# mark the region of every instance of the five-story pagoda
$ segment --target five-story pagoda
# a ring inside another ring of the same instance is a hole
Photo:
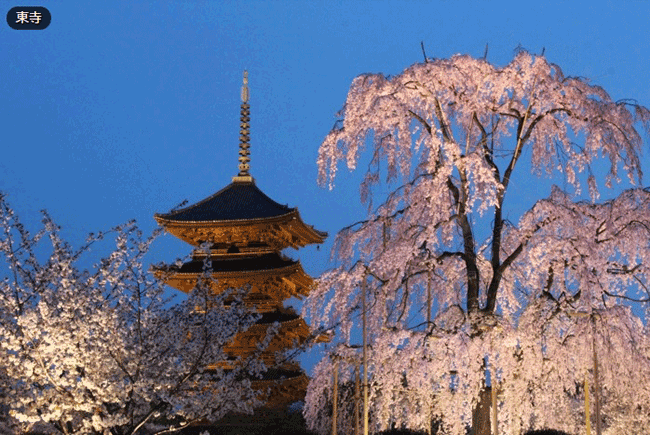
[[[299,261],[288,258],[281,251],[288,247],[297,248],[310,244],[323,242],[327,234],[316,230],[302,221],[297,209],[276,203],[259,189],[249,171],[249,130],[250,112],[247,73],[244,71],[244,84],[242,88],[241,123],[239,154],[239,171],[230,184],[211,196],[191,206],[165,214],[154,214],[156,221],[169,233],[196,247],[192,254],[192,259],[179,267],[167,266],[158,274],[168,285],[187,293],[193,289],[202,273],[205,256],[209,255],[211,260],[212,290],[218,294],[227,289],[248,289],[243,302],[262,315],[257,323],[236,337],[225,349],[227,354],[234,359],[239,356],[246,357],[257,351],[257,344],[266,337],[268,326],[278,321],[281,329],[262,353],[261,357],[269,369],[262,379],[253,380],[253,388],[266,392],[267,407],[278,407],[304,398],[308,379],[295,360],[277,366],[275,359],[275,352],[290,349],[303,342],[310,334],[308,325],[293,309],[284,307],[283,301],[291,297],[301,298],[308,294],[313,279],[304,272]],[[198,247],[209,244],[209,253]],[[225,364],[216,361],[215,366]]]

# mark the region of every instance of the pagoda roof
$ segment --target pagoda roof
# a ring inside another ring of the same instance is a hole
[[[261,353],[260,357],[272,366],[274,361],[276,352],[288,349],[294,348],[305,342],[310,335],[310,330],[305,320],[301,317],[296,315],[294,319],[279,321],[279,328],[266,347]],[[226,353],[233,356],[247,356],[259,352],[259,345],[266,337],[271,323],[256,323],[244,331],[238,333],[231,343],[226,344],[223,348]]]
[[[248,272],[267,271],[280,269],[297,264],[299,262],[274,252],[257,256],[226,258],[212,259],[211,264],[212,266],[210,270],[212,273],[235,272]],[[203,260],[199,259],[194,259],[183,264],[181,267],[171,269],[175,272],[179,273],[200,274],[203,270]]]
[[[262,395],[261,399],[266,401],[265,408],[269,408],[285,406],[289,403],[301,400],[304,400],[309,380],[305,373],[295,374],[288,372],[272,372],[267,376],[272,379],[251,379],[251,387],[255,390],[260,391]],[[281,377],[273,379],[278,375]]]
[[[246,244],[263,242],[279,250],[289,246],[296,248],[313,243],[322,243],[327,236],[326,232],[319,231],[303,222],[297,209],[277,203],[262,192],[253,181],[235,181],[213,195],[191,206],[164,214],[154,214],[156,221],[173,235],[195,246],[207,241],[214,243],[233,243]]]
[[[257,187],[254,182],[236,182],[230,184],[209,197],[190,206],[165,214],[155,214],[156,219],[172,222],[192,222],[196,223],[232,221],[244,221],[279,217],[297,210],[286,205],[281,205],[270,198]]]
[[[264,305],[268,305],[267,309],[275,309],[277,302],[293,296],[300,298],[308,294],[313,281],[311,277],[305,273],[299,261],[293,260],[277,252],[255,256],[212,259],[210,273],[213,279],[210,283],[211,288],[218,294],[229,288],[243,288],[250,286],[250,290],[244,299],[256,303],[262,303],[259,297],[263,295],[270,300],[265,300]],[[154,274],[168,285],[188,293],[195,287],[203,271],[203,260],[195,259],[180,266],[172,265],[158,265],[152,267]]]

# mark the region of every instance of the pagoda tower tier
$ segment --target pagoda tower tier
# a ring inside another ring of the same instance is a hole
[[[276,362],[276,354],[302,345],[310,335],[310,330],[304,319],[291,308],[284,308],[284,301],[293,297],[300,298],[307,296],[314,281],[303,269],[299,261],[287,257],[281,252],[286,248],[299,248],[324,241],[327,234],[317,230],[303,222],[297,209],[280,204],[270,198],[259,189],[249,171],[249,114],[247,76],[245,72],[242,93],[239,171],[230,184],[208,197],[190,206],[167,213],[153,215],[157,222],[169,233],[195,247],[190,260],[181,265],[165,265],[153,269],[156,277],[172,287],[187,293],[191,292],[205,273],[209,273],[211,290],[216,294],[232,289],[243,294],[242,301],[261,316],[248,330],[239,333],[224,349],[228,357],[226,361],[216,361],[207,368],[232,368],[237,362],[253,355],[263,361],[268,368],[261,379],[251,379],[252,384],[270,408],[304,399],[308,378],[295,361]],[[269,328],[277,322],[280,328],[265,350],[259,353],[257,346],[267,335]]]
[[[322,243],[326,235],[303,222],[296,208],[290,208],[274,201],[264,194],[255,184],[251,176],[251,180],[235,181],[211,196],[191,206],[166,214],[154,214],[156,221],[173,235],[194,246],[199,246],[206,242],[211,243],[215,248],[216,253],[226,254],[236,250],[260,253],[266,250],[279,251],[288,247],[298,248],[315,243]]]
[[[271,369],[266,372],[265,376],[261,379],[256,379],[251,382],[252,388],[261,392],[261,399],[265,401],[267,408],[277,408],[297,401],[304,400],[305,393],[310,379],[300,370]],[[282,382],[277,381],[282,378]]]
[[[308,326],[302,317],[293,312],[289,311],[284,313],[277,312],[264,314],[261,319],[247,330],[238,334],[233,341],[226,346],[224,350],[228,354],[240,356],[244,358],[251,356],[257,351],[257,345],[260,338],[265,336],[270,326],[275,322],[279,322],[279,329],[277,334],[273,338],[266,349],[262,353],[260,357],[267,366],[274,366],[276,353],[302,344],[309,337],[310,331]]]
[[[301,298],[307,295],[313,281],[311,277],[304,272],[300,263],[277,252],[262,252],[256,255],[250,252],[245,255],[217,255],[211,256],[212,267],[209,271],[212,278],[210,285],[215,294],[219,294],[228,289],[248,288],[248,292],[244,297],[244,303],[250,306],[255,306],[259,312],[266,312],[276,310],[278,303],[292,297]],[[192,259],[179,267],[174,265],[158,268],[154,270],[157,277],[164,280],[168,285],[186,293],[190,292],[196,285],[203,272],[204,262],[202,256],[194,255]]]

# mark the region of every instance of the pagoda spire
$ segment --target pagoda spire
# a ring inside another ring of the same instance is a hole
[[[248,103],[249,98],[248,79],[248,74],[246,70],[244,70],[243,77],[243,84],[241,90],[241,97],[240,134],[238,175],[232,178],[232,182],[253,182],[253,177],[249,174],[250,164],[249,166],[250,159],[249,154],[250,142],[250,106]]]

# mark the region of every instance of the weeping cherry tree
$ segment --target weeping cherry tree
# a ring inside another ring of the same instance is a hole
[[[569,77],[545,58],[520,50],[509,64],[499,68],[484,60],[461,55],[414,64],[395,77],[367,73],[354,79],[339,120],[319,148],[319,182],[332,188],[340,161],[353,171],[367,153],[370,162],[360,187],[361,201],[368,205],[368,217],[339,231],[332,254],[339,266],[321,275],[304,308],[315,327],[339,332],[339,341],[350,344],[352,332],[359,324],[364,290],[368,323],[371,429],[375,431],[394,426],[430,431],[433,420],[452,435],[464,434],[486,385],[498,387],[498,423],[500,432],[516,434],[532,428],[552,427],[575,433],[584,428],[584,387],[591,388],[592,401],[597,381],[604,433],[644,433],[650,422],[650,358],[643,307],[650,297],[650,189],[634,188],[613,199],[598,203],[603,185],[609,188],[624,175],[637,187],[641,182],[642,129],[650,130],[650,110],[630,100],[615,101],[601,88],[581,78]],[[544,175],[555,177],[572,192],[555,187],[547,198],[541,198],[515,223],[506,218],[519,199],[511,194],[515,172],[530,169],[529,183]],[[306,399],[305,417],[312,428],[326,428],[328,416],[321,411],[331,396],[333,360],[328,354],[318,365]],[[594,354],[600,358],[600,377],[594,378]],[[600,175],[594,162],[606,162],[608,172]],[[350,382],[351,370],[342,370],[340,382]],[[585,186],[591,200],[578,201]],[[390,191],[382,197],[377,188]]]

